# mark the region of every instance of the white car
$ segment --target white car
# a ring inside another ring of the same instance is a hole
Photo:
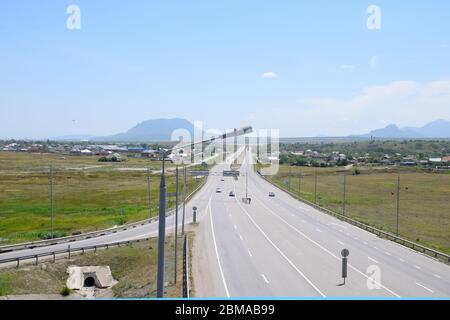
[[[222,189],[220,188],[216,188],[216,193],[222,193]]]

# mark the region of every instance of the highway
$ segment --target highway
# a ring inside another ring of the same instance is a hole
[[[245,153],[245,160],[240,170],[242,175],[238,180],[221,176],[222,170],[229,170],[232,156],[226,164],[215,165],[205,185],[186,206],[186,223],[192,222],[192,206],[198,207],[198,225],[188,227],[195,232],[192,267],[196,297],[342,297],[429,298],[450,297],[450,267],[429,257],[372,234],[327,215],[291,197],[260,177],[253,169],[253,158],[250,150]],[[158,222],[116,233],[70,243],[72,248],[139,239],[157,235]],[[0,259],[31,255],[67,248],[67,244],[61,244],[0,254]],[[348,276],[344,286],[341,276],[341,251],[344,247],[350,250]],[[243,203],[247,183],[244,175],[248,175],[248,192],[252,199],[251,204]],[[166,222],[168,232],[173,232],[174,216],[168,216]],[[269,192],[275,192],[275,197],[268,197]],[[230,191],[235,193],[235,197],[228,196]],[[215,192],[220,187],[224,192]],[[239,153],[246,149],[240,148]]]
[[[327,215],[302,203],[276,188],[256,174],[253,169],[251,152],[247,152],[241,173],[248,174],[248,192],[252,200],[250,205],[241,200],[245,195],[245,177],[241,177],[236,181],[232,178],[211,177],[200,199],[204,210],[194,244],[194,258],[193,267],[196,295],[200,297],[326,297],[441,298],[450,297],[450,266],[387,240],[381,239],[372,234]],[[341,276],[341,251],[344,247],[350,250],[348,276],[344,286]],[[229,191],[235,191],[236,197],[229,197]],[[224,189],[222,193],[214,192],[217,187]],[[268,197],[269,192],[275,192],[275,197]]]

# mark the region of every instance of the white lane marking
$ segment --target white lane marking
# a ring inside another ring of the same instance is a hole
[[[252,254],[250,250],[248,250],[248,253],[251,258],[252,256]]]
[[[354,240],[358,240],[358,238],[356,237],[354,237]]]
[[[368,245],[368,244],[365,240],[364,243],[363,241],[364,245]]]
[[[405,260],[401,258],[399,258],[399,261],[404,262],[405,262]]]
[[[347,227],[336,223],[331,223],[331,225],[334,225],[340,227],[344,229],[347,229]]]
[[[421,270],[421,267],[416,265],[414,267],[419,270]]]
[[[250,220],[266,239],[280,254],[294,269],[297,273],[298,273],[311,285],[322,297],[326,297],[311,281],[303,272],[299,270],[296,266],[275,244],[254,220],[247,211],[240,203],[236,198],[236,201],[241,208],[248,217]],[[233,180],[233,182],[235,188],[235,184]]]
[[[416,282],[415,284],[419,286],[432,293],[434,293],[434,291],[421,284]]]
[[[295,217],[295,215],[293,214],[290,215],[293,217]]]
[[[439,279],[441,279],[441,276],[437,275],[439,274],[434,274],[434,278],[435,277]]]
[[[239,236],[240,240],[243,240],[243,238],[240,234]]]
[[[214,226],[213,222],[211,206],[211,197],[209,200],[208,207],[209,205],[210,220],[212,233],[213,237],[213,241],[215,249],[216,256],[218,263],[221,276],[225,291],[228,298],[230,298],[230,296],[228,288],[224,275],[220,259],[217,246],[215,234],[214,230]]]
[[[316,228],[316,231],[320,233],[323,233],[321,232],[323,231],[318,228]]]
[[[234,224],[234,229],[237,230],[237,226],[235,225]]]
[[[269,282],[264,274],[261,275],[264,281],[268,284],[269,284]]]
[[[391,256],[391,254],[389,252],[385,252],[386,255]]]
[[[367,258],[372,261],[373,261],[373,262],[378,264],[379,262],[376,260],[370,257]]]
[[[337,242],[342,245],[345,245],[345,243],[343,243],[343,242],[338,240]]]
[[[258,198],[254,198],[258,201],[273,215],[283,222],[296,232],[323,250],[336,259],[340,261],[341,261],[342,258],[337,256],[321,245],[296,228],[281,217],[275,213],[269,208],[260,200]],[[380,283],[376,281],[373,282],[375,283],[389,292],[393,295],[399,298],[402,297],[390,289]],[[360,274],[368,279],[372,279],[369,276],[352,265],[348,264],[349,267]]]
[[[378,250],[378,248],[376,246],[372,247],[376,250]]]

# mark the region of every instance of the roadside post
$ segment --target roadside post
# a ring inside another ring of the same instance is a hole
[[[347,267],[348,261],[349,251],[348,249],[344,249],[341,251],[342,259],[342,271],[343,285],[345,285],[347,276]]]
[[[193,224],[196,224],[196,220],[197,208],[195,205],[193,208]]]

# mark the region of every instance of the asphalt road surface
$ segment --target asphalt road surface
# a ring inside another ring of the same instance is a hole
[[[404,297],[429,298],[450,297],[450,266],[387,240],[381,239],[374,235],[323,213],[295,199],[276,188],[256,174],[253,170],[251,152],[247,152],[241,171],[243,175],[237,181],[232,178],[210,177],[208,185],[196,200],[204,208],[194,244],[194,258],[193,267],[196,296],[203,297],[377,297],[395,298]],[[348,258],[348,276],[344,285],[341,276],[342,257],[341,252],[345,247],[351,252]],[[246,180],[248,180],[248,195],[252,199],[250,205],[241,199],[246,196]],[[223,188],[222,194],[214,192],[217,187]],[[276,197],[269,197],[269,192],[274,192]],[[230,191],[235,193],[235,197],[228,196]]]

